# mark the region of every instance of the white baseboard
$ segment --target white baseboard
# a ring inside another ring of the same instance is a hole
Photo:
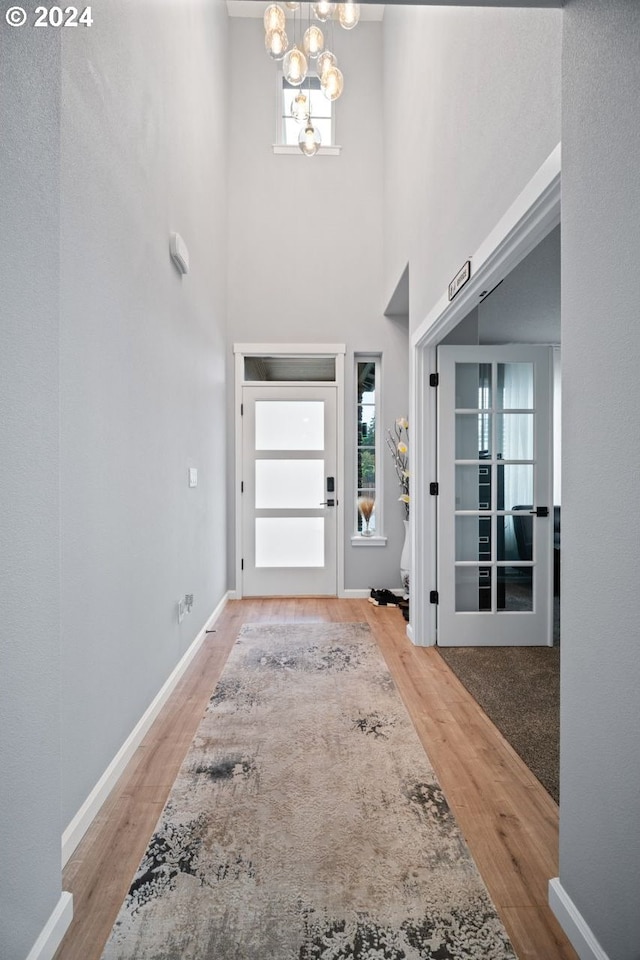
[[[171,694],[205,639],[206,631],[222,612],[229,598],[228,591],[222,598],[156,696],[134,728],[89,795],[64,831],[62,837],[62,866],[64,867],[87,830],[162,708]]]
[[[71,893],[63,892],[57,904],[28,955],[26,960],[52,960],[73,918],[73,898]]]
[[[371,593],[371,588],[345,588],[339,593],[339,597],[343,599],[357,599],[368,598]],[[403,587],[398,587],[396,588],[391,588],[391,592],[396,593],[400,598],[403,594]]]
[[[411,623],[407,623],[406,631],[406,635],[411,642],[415,644],[414,638],[414,634]]]
[[[600,945],[583,917],[561,884],[559,878],[554,878],[549,881],[549,904],[558,921],[581,960],[609,960],[608,956]]]
[[[234,600],[239,599],[237,590],[233,589],[235,590],[231,590],[227,591],[226,598],[228,600]]]

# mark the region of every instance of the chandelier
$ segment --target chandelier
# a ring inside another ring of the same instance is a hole
[[[307,156],[315,155],[321,145],[321,135],[314,123],[311,111],[311,96],[310,61],[314,61],[321,91],[329,101],[336,101],[343,93],[344,79],[335,55],[328,47],[325,31],[331,31],[331,46],[333,46],[333,26],[336,21],[342,29],[349,30],[356,26],[360,18],[360,5],[353,2],[337,3],[320,0],[306,3],[306,20],[302,20],[304,3],[296,2],[285,2],[284,6],[293,13],[292,38],[287,35],[286,13],[279,3],[270,3],[264,12],[265,46],[269,58],[282,63],[283,76],[289,85],[301,88],[291,104],[291,116],[300,123],[299,149]],[[304,83],[309,77],[308,90],[304,91]],[[319,24],[328,25],[323,28]]]

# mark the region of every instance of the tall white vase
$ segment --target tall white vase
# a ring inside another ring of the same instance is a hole
[[[404,594],[408,597],[409,593],[411,554],[411,528],[408,520],[404,520],[404,542],[401,555],[400,566],[401,581]]]

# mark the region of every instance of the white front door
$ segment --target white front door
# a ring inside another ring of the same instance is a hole
[[[242,476],[242,593],[247,596],[337,595],[337,499],[336,386],[277,386],[242,387],[243,472]]]
[[[552,353],[549,348],[518,345],[506,347],[438,347],[438,644],[445,646],[472,645],[544,645],[552,643],[552,554],[554,514],[552,496]]]

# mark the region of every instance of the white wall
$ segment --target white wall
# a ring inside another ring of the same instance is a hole
[[[226,591],[225,421],[227,57],[227,14],[223,0],[171,0],[165,2],[114,0],[94,11],[93,28],[63,33],[61,229],[61,350],[62,716],[62,826],[66,826]],[[189,247],[192,272],[181,278],[169,257],[169,234],[177,229]],[[178,625],[176,603],[186,592],[195,594],[194,611]],[[198,467],[198,488],[187,488],[188,467]]]
[[[24,960],[60,898],[60,820],[59,665],[60,589],[58,465],[58,336],[59,302],[58,255],[59,215],[58,199],[60,88],[60,42],[55,30],[10,29],[3,23],[6,5],[0,4],[0,286],[0,610],[0,864],[0,954],[4,960]]]
[[[384,20],[385,130],[385,250],[384,271],[386,296],[392,293],[406,265],[410,264],[411,328],[422,322],[463,263],[470,257],[560,139],[560,76],[561,10],[387,7]]]
[[[275,125],[276,65],[263,54],[264,32],[261,20],[239,19],[231,21],[231,62],[241,62],[244,70],[236,72],[231,89],[229,275],[229,342],[346,342],[347,400],[354,403],[353,352],[383,352],[383,424],[390,425],[407,411],[407,324],[382,316],[386,303],[382,279],[382,134],[381,23],[362,22],[350,34],[335,30],[336,51],[345,74],[345,92],[337,104],[337,141],[343,146],[340,157],[274,156],[272,149]],[[351,547],[350,536],[354,526],[355,491],[344,499],[346,510],[345,578],[347,588],[400,585],[399,562],[403,536],[402,511],[391,456],[383,449],[385,477],[385,532],[389,538],[387,547]],[[355,415],[348,406],[345,430],[347,439],[346,478],[354,483]],[[230,403],[229,424],[232,432],[234,410]],[[230,549],[230,570],[234,563],[234,549]]]
[[[640,332],[636,275],[640,234],[640,97],[640,6],[628,0],[568,0],[564,12],[563,92],[562,332],[563,340],[563,576],[560,867],[560,884],[611,960],[637,960],[640,948],[640,750],[640,664],[639,631],[640,512],[638,508],[640,467]]]
[[[548,344],[561,344],[561,285],[560,226],[558,226],[533,249],[514,269],[497,288],[481,301],[478,307],[478,326],[479,344],[500,344],[514,342]]]

